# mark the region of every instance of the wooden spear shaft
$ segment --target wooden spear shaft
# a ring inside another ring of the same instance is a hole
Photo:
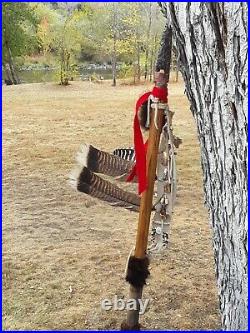
[[[143,192],[141,199],[137,232],[136,242],[135,249],[135,257],[143,259],[145,257],[147,249],[148,238],[150,219],[152,208],[152,204],[156,171],[157,163],[158,150],[161,132],[164,121],[164,110],[159,109],[157,115],[157,120],[158,128],[155,127],[154,118],[154,110],[152,112],[147,151],[147,168],[146,166],[147,174],[147,181],[148,185],[147,190]]]
[[[155,110],[152,111],[151,118],[147,151],[147,179],[148,185],[147,190],[143,192],[141,199],[137,232],[136,242],[134,255],[136,258],[143,259],[146,257],[150,219],[152,209],[152,205],[154,189],[155,177],[156,173],[157,161],[158,150],[160,138],[161,133],[164,122],[164,109],[158,109],[156,121],[157,123],[157,129],[154,122],[154,116]],[[133,299],[136,300],[137,306],[136,310],[128,310],[126,328],[129,329],[139,329],[139,312],[140,310],[139,301],[142,297],[143,286],[136,288],[130,284],[129,299]]]
[[[165,119],[164,110],[159,108],[158,110],[156,119],[157,127],[155,125],[155,108],[151,113],[151,117],[146,161],[147,179],[148,185],[147,190],[143,193],[141,198],[139,216],[135,248],[134,257],[142,260],[146,258],[147,251],[148,237],[154,189],[157,161],[158,150],[160,138]],[[170,68],[172,41],[172,31],[170,27],[167,26],[163,34],[161,45],[156,65],[156,71],[163,72],[165,77],[165,85],[169,80]],[[128,310],[127,315],[127,321],[122,325],[122,329],[129,330],[140,330],[139,319],[140,306],[139,301],[142,297],[143,287],[136,287],[130,284],[129,295],[129,299],[135,300],[137,305],[136,309]]]

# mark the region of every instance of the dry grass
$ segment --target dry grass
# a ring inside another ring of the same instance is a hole
[[[67,183],[67,176],[74,163],[74,156],[80,144],[86,142],[108,151],[120,146],[132,145],[132,129],[133,107],[137,96],[145,90],[146,86],[119,86],[113,89],[108,82],[98,84],[75,82],[67,88],[49,83],[3,87],[3,326],[5,330],[78,329],[118,329],[125,316],[125,312],[113,311],[105,312],[100,309],[100,301],[105,298],[111,298],[115,295],[127,297],[128,288],[123,279],[124,269],[128,254],[135,241],[137,214],[108,206],[85,195],[73,192]],[[214,274],[211,236],[206,211],[203,205],[203,196],[199,152],[194,124],[181,83],[171,84],[170,105],[175,114],[174,121],[175,133],[184,139],[177,156],[178,174],[178,198],[172,227],[171,246],[164,256],[154,259],[151,265],[151,277],[143,295],[152,298],[149,309],[142,318],[142,324],[148,329],[216,329],[220,327]]]

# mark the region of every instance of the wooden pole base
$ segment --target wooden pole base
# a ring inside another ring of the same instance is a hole
[[[139,301],[142,297],[142,288],[135,288],[134,286],[130,285],[129,294],[129,299],[137,300],[136,301],[136,309],[134,310],[128,310],[127,315],[127,320],[122,323],[121,326],[121,330],[134,330],[138,331],[140,330],[139,317],[140,306]]]

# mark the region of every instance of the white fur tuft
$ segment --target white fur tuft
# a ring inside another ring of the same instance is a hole
[[[89,151],[89,146],[88,144],[84,144],[79,148],[81,149],[77,152],[76,156],[76,160],[78,164],[82,167],[86,166],[87,168],[87,163]]]

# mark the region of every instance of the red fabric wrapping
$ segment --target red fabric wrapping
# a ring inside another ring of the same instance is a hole
[[[159,98],[160,101],[166,103],[167,103],[168,99],[167,101],[167,88],[157,87],[155,86],[152,91],[152,93],[151,93],[154,97]]]
[[[143,95],[137,100],[136,104],[134,120],[134,144],[136,163],[130,174],[127,179],[127,181],[132,181],[136,174],[138,178],[138,190],[139,194],[145,191],[147,187],[146,164],[146,158],[147,140],[144,145],[143,136],[141,130],[138,117],[138,113],[139,109],[148,99],[151,94],[163,102],[167,102],[167,89],[155,86],[152,91],[153,92],[148,92]]]

